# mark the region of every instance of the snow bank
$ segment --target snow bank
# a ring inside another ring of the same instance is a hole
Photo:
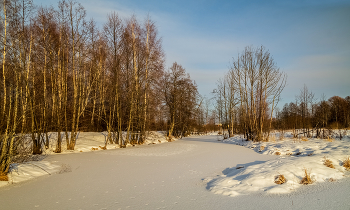
[[[0,181],[0,187],[9,184],[18,183],[32,179],[41,176],[56,173],[60,173],[58,172],[62,171],[62,166],[57,165],[49,162],[47,161],[29,161],[31,162],[21,163],[22,164],[17,163],[11,164],[10,169],[10,173],[8,174],[9,180],[10,181]]]
[[[35,178],[41,176],[56,173],[60,173],[70,170],[63,165],[59,165],[45,161],[31,161],[29,162],[21,163],[17,163],[11,164],[10,171],[8,175],[10,181],[0,181],[0,187],[13,183],[17,183]],[[63,132],[61,133],[62,139],[62,152],[59,154],[69,153],[92,152],[90,151],[102,150],[105,144],[107,132],[79,132],[78,137],[74,150],[67,150],[65,133]],[[157,144],[167,142],[166,137],[166,132],[158,131],[149,131],[146,137],[145,144]],[[56,148],[58,133],[56,132],[52,132],[48,134],[49,136],[49,148],[43,152],[46,154],[58,154],[53,152]],[[115,149],[120,147],[116,144],[108,144],[106,145],[106,149]],[[30,148],[32,142],[29,135],[25,137]],[[127,137],[126,136],[126,132],[123,132],[123,138]],[[162,153],[156,154],[160,156],[165,155]],[[131,147],[132,145],[128,143],[127,147]],[[68,133],[68,138],[70,137],[70,133]],[[176,154],[180,151],[174,151]],[[139,151],[135,151],[136,154]]]
[[[257,152],[268,155],[279,155],[278,159],[265,162],[256,162],[244,165],[238,165],[234,167],[225,169],[222,175],[215,177],[209,177],[203,180],[207,183],[207,188],[214,193],[231,196],[235,196],[243,194],[248,194],[254,192],[264,192],[278,194],[289,193],[304,185],[299,183],[305,175],[305,168],[310,174],[311,178],[315,183],[328,181],[331,182],[341,179],[345,177],[349,177],[350,173],[342,166],[342,162],[350,155],[350,137],[349,132],[342,140],[336,139],[330,141],[319,139],[296,140],[291,138],[291,133],[287,133],[283,140],[272,142],[263,142],[259,143],[243,140],[242,136],[236,136],[222,141],[224,142],[239,145],[252,149]],[[287,181],[283,184],[279,185],[274,182],[277,175],[283,175]],[[330,168],[324,165],[325,157],[332,161],[334,168]]]

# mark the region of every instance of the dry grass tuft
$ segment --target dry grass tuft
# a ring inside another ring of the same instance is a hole
[[[0,181],[8,181],[8,177],[6,173],[2,172],[0,172]]]
[[[107,150],[106,146],[101,147],[103,146],[98,146],[103,150]]]
[[[287,153],[285,154],[287,155],[292,155],[294,153],[289,152]]]
[[[306,171],[308,170],[304,168],[304,171],[305,175],[301,181],[300,184],[306,185],[311,184],[314,182],[311,178],[310,176],[310,172]]]
[[[260,146],[260,152],[264,150],[265,148],[265,146]]]
[[[167,136],[167,140],[168,142],[172,142],[174,139],[174,137],[172,136]]]
[[[307,155],[310,156],[311,156],[315,153],[312,152]]]
[[[274,183],[275,181],[275,183],[280,185],[286,182],[286,180],[284,176],[282,175],[279,175],[275,176],[275,178]]]
[[[303,138],[300,140],[305,142],[309,140],[305,137],[301,137]]]
[[[97,148],[92,147],[91,150],[94,151],[99,149]]]
[[[270,139],[269,137],[267,141],[276,142],[276,138],[275,135],[271,135]]]
[[[334,165],[333,165],[331,160],[325,157],[324,158],[324,165],[330,168],[331,168],[335,169]]]
[[[329,178],[328,181],[331,182],[336,182],[337,180],[333,178]]]
[[[346,170],[350,170],[350,159],[348,156],[343,162],[343,168],[344,166]]]
[[[278,151],[274,153],[276,154],[274,155],[280,155],[282,154]]]
[[[327,137],[327,139],[324,139],[329,142],[333,142],[335,140],[331,137]]]

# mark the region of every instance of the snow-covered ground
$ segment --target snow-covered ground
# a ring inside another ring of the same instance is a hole
[[[289,193],[304,186],[300,183],[305,175],[305,170],[309,173],[311,180],[316,184],[324,182],[334,182],[346,177],[350,177],[350,172],[343,167],[343,161],[347,159],[350,155],[350,132],[347,133],[341,141],[339,138],[331,139],[310,139],[312,138],[293,139],[291,133],[287,132],[281,139],[278,134],[273,134],[274,141],[257,143],[259,142],[246,141],[239,135],[223,140],[224,143],[240,145],[251,149],[258,153],[266,155],[272,155],[279,158],[265,162],[256,162],[245,165],[240,165],[232,166],[223,171],[223,174],[218,177],[208,177],[204,180],[208,183],[209,190],[217,194],[233,196],[255,192],[262,192],[282,194],[283,193]],[[275,181],[282,174],[286,182],[282,184],[276,184]],[[324,164],[326,159],[331,162],[334,167],[330,168]]]
[[[67,150],[64,131],[61,133],[62,137],[62,152],[58,154],[53,152],[56,148],[57,140],[57,133],[48,133],[50,145],[48,149],[44,151],[44,155],[35,159],[41,159],[45,158],[45,155],[57,155],[69,153],[94,152],[101,150],[105,145],[106,138],[107,136],[107,132],[79,132],[78,137],[74,150]],[[17,183],[25,181],[41,176],[49,174],[60,173],[63,171],[68,170],[65,165],[59,165],[43,160],[39,161],[31,161],[23,163],[16,163],[11,165],[10,172],[8,175],[9,181],[0,181],[0,187],[10,184]],[[146,145],[157,144],[161,143],[168,142],[166,138],[166,133],[161,131],[151,131],[147,133],[146,139],[144,144]],[[120,145],[107,143],[106,148],[107,150],[114,149],[118,149]],[[26,136],[29,143],[31,144],[30,135]],[[123,135],[124,139],[126,137],[126,133],[124,131]],[[132,145],[128,143],[127,147],[132,147]]]
[[[307,156],[309,150],[298,148],[301,153],[300,157],[285,155],[283,151],[297,152],[291,145],[303,144],[309,142],[290,142],[290,147],[282,150],[281,141],[266,143],[264,150],[260,152],[237,137],[229,139],[232,144],[223,143],[217,140],[217,135],[209,136],[196,136],[184,138],[173,142],[167,142],[160,144],[140,145],[123,149],[111,149],[86,152],[77,152],[69,154],[44,156],[43,160],[19,165],[11,173],[20,173],[19,167],[25,166],[36,173],[47,174],[30,180],[7,185],[0,188],[0,209],[346,209],[350,208],[349,198],[350,180],[346,177],[348,172],[340,172],[341,168],[335,160],[333,163],[336,169],[332,169],[334,174],[343,173],[345,178],[338,178],[335,182],[318,181],[314,184],[305,186],[298,183],[299,188],[290,189],[291,183],[286,172],[287,183],[280,185],[273,184],[278,193],[288,190],[288,194],[265,193],[265,183],[273,182],[274,176],[285,171],[294,171],[285,168],[278,169],[272,163],[300,158],[305,158],[305,163],[300,169],[304,166],[311,169],[311,174],[314,179],[318,179],[314,173],[317,168],[323,166],[321,157],[321,165],[315,166],[317,161],[310,165],[305,165],[307,158],[315,158],[318,152],[314,148],[314,155]],[[214,194],[213,188],[220,189],[231,188],[231,195],[235,192],[242,194],[250,194],[247,196],[221,196],[228,193]],[[332,146],[348,152],[348,148],[344,148],[349,141],[348,135],[343,143],[329,142],[319,141]],[[266,155],[270,151],[274,151],[274,147],[279,149],[282,155]],[[325,154],[330,159],[337,159],[332,152],[334,148]],[[240,180],[242,184],[228,186],[229,181],[234,182]],[[324,150],[316,149],[320,151],[327,151],[328,146],[323,146]],[[247,148],[236,144],[246,144]],[[249,184],[252,190],[245,189]],[[21,175],[26,177],[29,173]],[[289,140],[283,140],[286,144]],[[94,147],[100,146],[96,143]]]
[[[104,147],[108,132],[78,132],[78,139],[75,146],[75,150],[67,150],[64,131],[61,133],[62,137],[62,153],[66,153],[87,152],[92,151],[101,150],[101,147]],[[166,137],[166,133],[161,131],[151,131],[147,133],[146,139],[144,144],[157,144],[167,142]],[[49,133],[50,143],[50,148],[45,153],[53,154],[56,148],[57,140],[57,135],[56,131],[55,133]],[[111,144],[107,141],[106,149],[115,149],[120,147],[116,144]],[[126,132],[123,132],[123,138],[126,139]],[[128,143],[127,147],[131,147],[132,145]],[[70,133],[68,133],[68,134],[70,138]]]

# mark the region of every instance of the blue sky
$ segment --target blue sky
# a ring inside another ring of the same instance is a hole
[[[216,81],[227,72],[233,57],[237,56],[246,46],[265,46],[270,52],[281,71],[287,72],[288,78],[287,85],[282,94],[282,100],[280,106],[288,102],[294,101],[304,84],[314,93],[316,98],[320,98],[323,93],[328,98],[335,95],[343,97],[350,95],[350,0],[317,0],[269,1],[227,0],[223,1],[205,0],[192,1],[188,0],[173,1],[161,0],[101,0],[97,1],[89,0],[81,0],[80,3],[86,8],[88,18],[93,17],[101,26],[105,21],[108,13],[115,10],[123,19],[135,14],[139,20],[144,20],[149,14],[156,23],[163,40],[163,47],[166,54],[166,63],[168,68],[175,61],[182,65],[196,82],[201,96],[213,97],[210,93],[216,86]],[[35,5],[57,5],[57,0],[34,0]]]

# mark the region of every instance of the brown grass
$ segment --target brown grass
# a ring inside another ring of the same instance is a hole
[[[172,142],[174,137],[172,136],[168,136],[167,139],[168,142]]]
[[[275,183],[280,185],[286,182],[286,180],[284,176],[282,175],[279,175],[275,176],[275,178],[274,183],[275,181]]]
[[[266,148],[264,146],[260,146],[260,152],[264,150]]]
[[[348,156],[343,162],[343,168],[344,166],[346,170],[350,170],[350,159]]]
[[[92,151],[97,150],[99,149],[97,148],[92,147],[91,149]]]
[[[327,139],[324,139],[329,142],[333,142],[335,140],[331,137],[327,137]]]
[[[305,141],[305,142],[309,140],[305,137],[302,137],[301,141]]]
[[[281,142],[284,138],[284,135],[286,135],[282,132],[281,134],[280,132],[279,139]]]
[[[292,155],[294,153],[289,152],[287,153],[285,154],[287,155]]]
[[[331,160],[325,157],[324,158],[324,165],[330,168],[336,169],[335,168]]]
[[[2,172],[0,172],[0,181],[8,181],[8,177],[6,173]]]
[[[280,155],[282,154],[278,151],[274,153],[276,154],[274,155]]]
[[[276,138],[275,135],[271,135],[271,137],[266,141],[276,142]]]
[[[106,146],[101,147],[103,146],[98,146],[103,150],[107,150]]]
[[[309,173],[307,169],[304,169],[305,176],[303,178],[300,182],[300,184],[306,185],[311,184],[314,182],[311,178],[310,175],[310,171]]]
[[[336,182],[337,180],[333,178],[329,178],[328,181],[331,182]]]

